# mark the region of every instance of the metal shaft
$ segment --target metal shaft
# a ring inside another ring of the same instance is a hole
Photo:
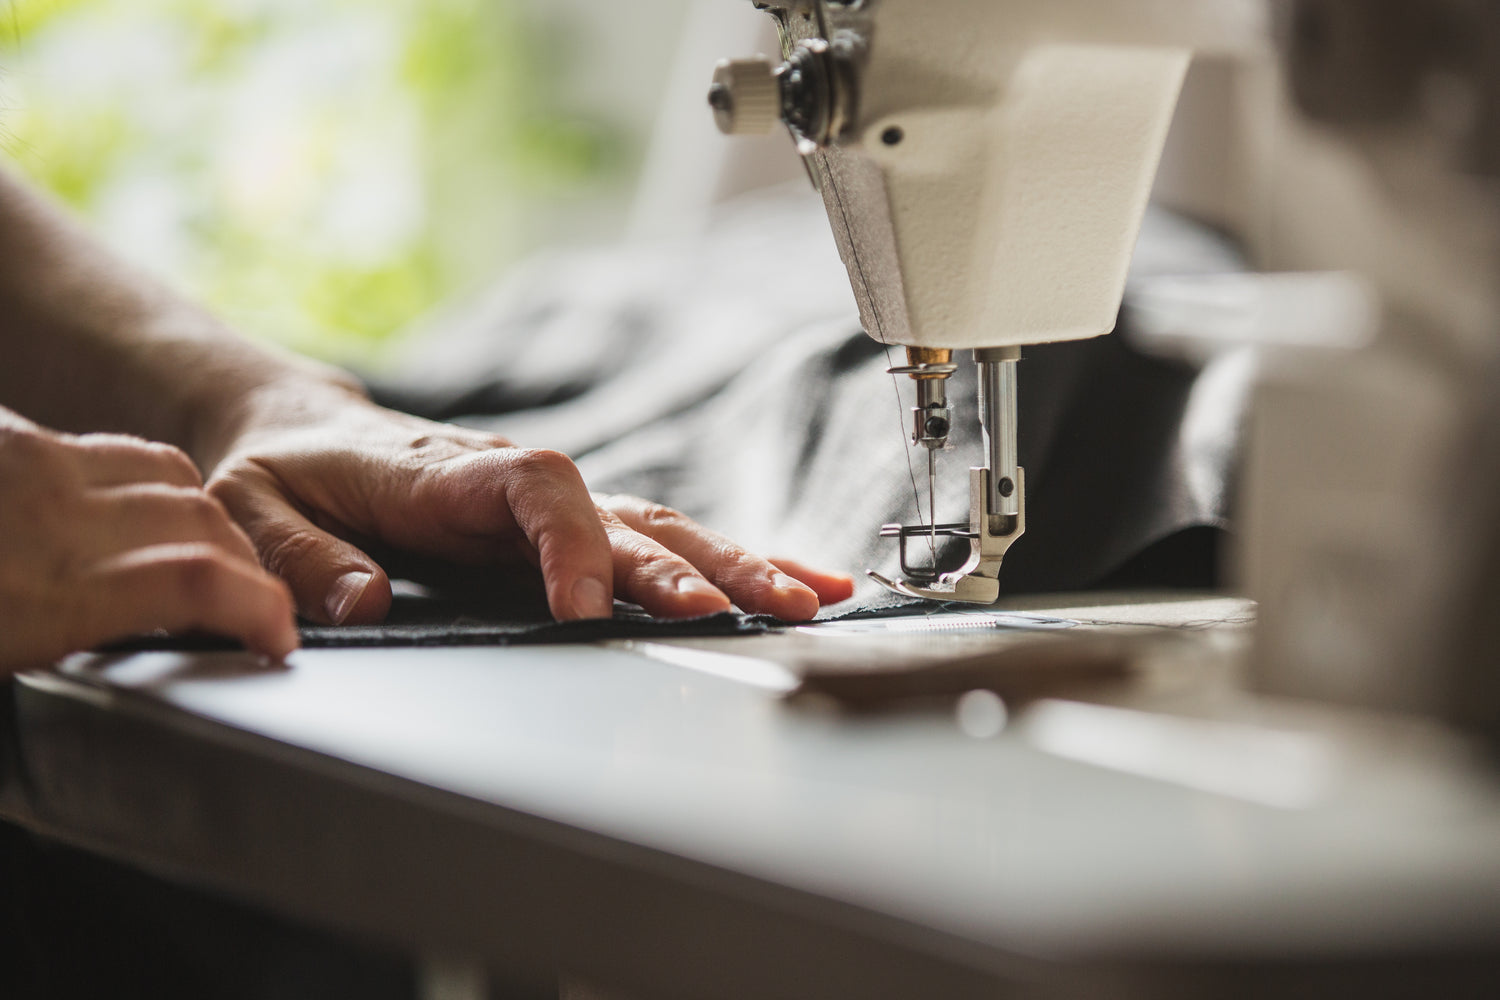
[[[1016,515],[1020,513],[1020,498],[1017,483],[1017,391],[1016,368],[1020,355],[1017,349],[993,349],[975,353],[978,360],[982,427],[990,471],[990,504],[992,513],[1003,515]]]

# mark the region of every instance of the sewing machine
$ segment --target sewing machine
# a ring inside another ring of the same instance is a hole
[[[1281,162],[1261,179],[1251,212],[1276,231],[1276,245],[1239,231],[1264,266],[1310,273],[1161,290],[1186,339],[1223,333],[1261,357],[1249,456],[1240,490],[1239,584],[1260,603],[1261,623],[1249,681],[1259,691],[1435,714],[1500,732],[1500,691],[1475,664],[1492,662],[1497,640],[1489,624],[1497,571],[1492,525],[1499,492],[1486,460],[1497,422],[1488,386],[1500,309],[1495,292],[1496,171],[1500,158],[1500,88],[1495,78],[1500,12],[1476,2],[1348,4],[1335,0],[1247,2],[948,0],[781,0],[755,3],[776,19],[783,57],[721,61],[708,97],[721,132],[752,135],[786,125],[822,198],[868,334],[906,349],[906,363],[890,369],[917,382],[910,440],[928,452],[929,493],[954,420],[944,383],[956,370],[954,351],[970,351],[979,368],[979,413],[988,465],[972,470],[969,521],[882,528],[901,545],[902,579],[870,575],[903,596],[992,604],[1003,557],[1026,529],[1025,480],[1016,455],[1016,368],[1024,345],[1094,337],[1113,330],[1130,258],[1189,62],[1207,55],[1245,60],[1279,48],[1286,108],[1272,128]],[[968,557],[958,568],[938,566],[938,537],[967,540]],[[1342,300],[1350,279],[1327,268],[1356,272],[1370,294],[1368,307]],[[925,537],[934,556],[928,565],[909,557],[907,544]],[[1336,329],[1364,327],[1332,350]],[[1222,156],[1219,167],[1261,170]]]
[[[780,123],[789,128],[824,203],[868,334],[879,342],[906,348],[905,364],[889,369],[916,382],[910,440],[927,453],[929,524],[884,526],[901,547],[902,579],[870,575],[903,596],[987,604],[998,599],[1001,559],[1025,530],[1025,480],[1016,451],[1016,372],[1024,345],[1097,337],[1113,330],[1133,249],[1186,69],[1194,53],[1230,50],[1258,37],[1252,7],[1150,2],[974,2],[970,0],[787,0],[755,4],[775,17],[782,43],[781,63],[762,57],[720,62],[708,97],[718,125],[727,134],[764,134]],[[980,371],[978,408],[988,465],[971,470],[969,519],[963,523],[938,523],[933,500],[938,458],[954,426],[946,383],[956,370],[955,351],[970,351]],[[938,538],[967,540],[968,557],[958,568],[938,566]],[[908,542],[927,540],[931,562],[910,556]]]

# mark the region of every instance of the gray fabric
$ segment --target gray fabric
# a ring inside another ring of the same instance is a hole
[[[522,444],[556,448],[574,456],[593,488],[659,499],[758,550],[847,570],[896,572],[895,548],[875,535],[881,523],[925,519],[925,457],[907,449],[908,384],[883,372],[902,355],[864,336],[818,200],[801,190],[766,193],[731,207],[702,238],[671,244],[556,255],[536,261],[482,299],[441,318],[412,343],[398,379],[376,385],[380,398],[405,408],[494,430]],[[1191,528],[1223,528],[1247,372],[1228,359],[1199,369],[1137,353],[1123,335],[1027,349],[1020,373],[1020,456],[1027,473],[1029,530],[1007,559],[1002,581],[1011,593],[1093,585],[1153,544]],[[1227,240],[1170,214],[1153,211],[1145,226],[1131,278],[1240,270],[1243,264]],[[940,457],[939,519],[966,520],[969,467],[980,463],[972,365],[963,366],[949,394],[960,406],[955,446]],[[885,603],[883,591],[866,581],[858,597],[865,605]]]

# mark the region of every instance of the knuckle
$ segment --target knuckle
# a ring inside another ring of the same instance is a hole
[[[318,536],[307,530],[293,530],[274,538],[262,542],[259,548],[259,554],[262,565],[272,573],[283,577],[287,576],[301,564],[310,559],[321,548],[322,543]]]
[[[152,442],[128,434],[95,432],[79,435],[74,440],[75,445],[86,450],[142,449]]]
[[[228,512],[235,512],[257,496],[272,492],[263,473],[256,471],[253,466],[236,465],[230,468],[216,472],[203,489],[204,493]]]
[[[686,560],[638,535],[635,540],[624,542],[617,551],[629,565],[631,576],[638,580],[657,580],[676,576],[693,570]]]
[[[70,441],[76,459],[86,463],[108,462],[111,467],[126,471],[144,481],[162,481],[199,486],[202,480],[197,467],[185,452],[174,446],[127,435],[109,434],[86,434]]]
[[[150,447],[156,454],[156,456],[183,478],[190,481],[201,482],[201,477],[197,466],[185,452],[173,446],[165,444],[152,443]]]
[[[765,568],[763,562],[737,543],[722,537],[711,537],[706,540],[705,561],[719,568],[723,573],[759,573]]]
[[[236,467],[215,474],[205,487],[206,494],[227,505],[235,497],[241,495],[249,488],[248,475],[243,469]]]
[[[549,478],[570,478],[577,475],[577,470],[572,460],[562,453],[547,449],[525,449],[516,458],[517,464],[528,473]]]
[[[612,539],[623,538],[628,535],[638,535],[617,514],[608,509],[595,506],[600,521],[605,529],[607,535]]]
[[[681,527],[688,523],[688,518],[679,511],[659,503],[651,502],[643,502],[639,512],[640,518],[648,528]]]
[[[204,491],[193,489],[179,488],[174,490],[175,499],[187,518],[201,530],[210,532],[221,529],[229,523],[229,518],[222,504]]]
[[[166,443],[130,437],[113,438],[113,444],[126,450],[138,453],[142,458],[151,459],[173,464],[185,469],[194,467],[192,461],[181,449]]]
[[[222,515],[222,506],[209,494],[203,490],[184,487],[167,487],[169,494],[190,511],[193,515],[208,518]]]
[[[76,443],[85,450],[97,452],[112,452],[136,456],[144,460],[154,460],[191,465],[191,460],[179,449],[171,445],[129,435],[96,433],[81,435]]]
[[[720,562],[731,563],[744,566],[746,570],[760,571],[765,568],[764,561],[733,541],[722,539],[713,544],[714,555]]]
[[[748,586],[771,575],[774,568],[735,543],[723,539],[713,546],[707,562],[714,567],[713,577],[716,583],[733,588]]]
[[[222,599],[231,571],[227,556],[208,547],[200,547],[183,553],[173,558],[169,566],[173,587],[179,600],[187,607],[213,607]]]

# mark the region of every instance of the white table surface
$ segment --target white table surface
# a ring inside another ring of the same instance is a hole
[[[710,653],[699,670],[613,646],[299,651],[286,670],[265,671],[237,654],[81,657],[21,682],[34,699],[68,699],[106,714],[138,714],[159,726],[242,734],[312,755],[334,768],[383,776],[682,861],[689,870],[730,872],[765,888],[846,904],[839,912],[871,912],[1001,957],[1084,963],[1131,955],[1306,958],[1495,941],[1500,933],[1500,784],[1492,767],[1467,741],[1435,724],[1256,699],[1235,689],[1233,664],[1249,633],[1232,627],[1197,633],[1166,655],[1164,670],[1102,701],[1047,700],[1016,707],[997,735],[969,735],[947,706],[855,714],[785,699],[774,688],[718,676],[714,654],[769,660],[792,636],[680,644]],[[1074,607],[1055,612],[1091,620],[1142,611]],[[1237,605],[1203,604],[1207,618],[1231,616]]]

